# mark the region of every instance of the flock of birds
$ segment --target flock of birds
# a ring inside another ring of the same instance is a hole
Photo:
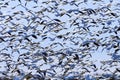
[[[0,71],[0,76],[2,80],[104,80],[102,79],[115,80],[120,79],[120,69],[118,65],[120,64],[120,39],[119,35],[120,31],[120,19],[119,14],[120,8],[119,10],[120,5],[119,0],[113,0],[115,1],[109,0],[106,2],[103,0],[1,0],[0,3],[0,55],[0,63],[4,63],[6,65],[0,65],[1,67]],[[103,51],[109,56],[111,56],[111,59],[105,60],[101,60],[100,63],[102,65],[98,66],[93,60],[92,62],[93,53],[98,51],[100,49],[102,50],[96,54],[100,55]],[[1,70],[3,68],[5,70]]]

